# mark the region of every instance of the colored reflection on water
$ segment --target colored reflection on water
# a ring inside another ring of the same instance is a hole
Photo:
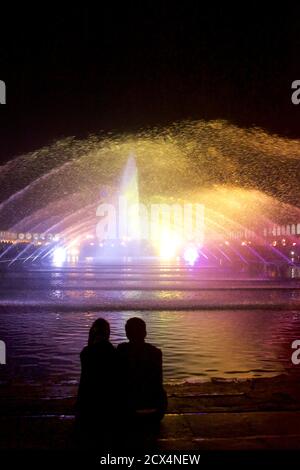
[[[154,273],[150,269],[137,268],[130,270],[97,268],[84,271],[80,270],[15,272],[5,273],[0,286],[0,301],[1,339],[7,344],[7,365],[1,369],[2,381],[14,383],[32,383],[41,387],[50,382],[56,387],[77,382],[80,370],[79,353],[86,343],[89,329],[93,321],[100,316],[105,318],[111,323],[111,339],[114,345],[125,340],[124,327],[126,320],[133,316],[139,316],[147,322],[148,339],[163,350],[164,364],[164,377],[166,381],[194,379],[208,380],[213,377],[231,378],[262,377],[272,376],[292,369],[291,356],[291,342],[300,338],[300,309],[298,310],[300,287],[298,283],[248,279],[207,279],[198,272],[163,270]],[[115,308],[118,304],[124,308]]]

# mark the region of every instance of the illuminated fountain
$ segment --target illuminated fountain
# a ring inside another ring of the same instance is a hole
[[[122,177],[122,181],[121,181],[119,198],[125,200],[130,212],[129,214],[124,213],[124,217],[119,220],[119,225],[123,223],[123,227],[119,227],[119,233],[124,232],[124,238],[131,238],[139,241],[141,235],[140,232],[140,221],[138,209],[139,202],[138,173],[135,157],[132,154],[128,159]]]
[[[85,140],[66,139],[32,153],[18,157],[0,168],[0,229],[12,232],[54,234],[58,233],[68,248],[75,250],[91,236],[95,236],[95,229],[98,223],[97,208],[101,202],[111,201],[119,194],[126,194],[135,203],[199,203],[205,205],[205,246],[199,250],[203,260],[216,258],[216,265],[221,261],[226,263],[235,258],[244,264],[251,256],[261,263],[265,256],[256,249],[256,245],[265,243],[262,233],[263,229],[300,223],[298,191],[298,177],[300,157],[300,141],[271,135],[259,129],[242,129],[223,121],[178,123],[169,127],[144,131],[134,134],[92,136]],[[167,233],[161,237],[159,251],[168,258],[173,256],[180,241],[174,234]],[[141,229],[138,217],[132,217],[130,230],[139,239]],[[195,247],[188,245],[184,258],[188,261],[195,257]],[[294,243],[298,243],[298,232],[288,236]],[[245,234],[235,241],[235,233]],[[275,254],[279,246],[271,246]],[[119,181],[123,172],[121,187]]]

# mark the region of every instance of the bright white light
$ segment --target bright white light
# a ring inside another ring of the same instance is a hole
[[[171,233],[166,232],[162,234],[162,235],[159,242],[159,253],[161,258],[166,260],[170,260],[176,257],[179,249],[180,243],[180,237],[175,233],[171,232]]]
[[[198,251],[196,247],[194,246],[188,246],[185,250],[183,256],[185,261],[192,265],[194,264],[198,257]]]
[[[52,260],[54,265],[57,266],[61,266],[66,260],[66,250],[62,247],[58,247],[53,251]]]
[[[79,254],[79,249],[76,247],[70,247],[68,251],[68,255],[73,256],[78,256]]]

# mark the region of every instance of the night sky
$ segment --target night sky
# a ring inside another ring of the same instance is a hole
[[[1,16],[0,47],[0,79],[5,80],[7,88],[7,106],[0,105],[0,160],[4,162],[19,154],[36,149],[58,138],[71,135],[82,137],[97,131],[133,131],[148,126],[159,126],[185,119],[225,119],[241,126],[260,126],[272,132],[291,137],[300,137],[300,106],[291,104],[291,82],[300,78],[300,14],[296,3],[283,7],[274,3],[264,11],[259,3],[243,3],[239,6],[203,6],[203,2],[181,2],[181,7],[167,2],[142,2],[137,3],[127,2],[121,7],[117,2],[94,10],[85,6],[59,7],[44,7],[30,12],[27,7],[15,6]]]

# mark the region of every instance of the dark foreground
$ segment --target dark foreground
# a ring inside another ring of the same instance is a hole
[[[241,381],[214,380],[208,383],[196,384],[166,385],[169,401],[168,411],[161,424],[153,449],[164,451],[173,450],[197,450],[201,451],[212,450],[241,450],[300,449],[300,378],[283,375],[270,379],[266,378]],[[34,390],[32,396],[24,396],[21,400],[19,393],[17,403],[13,394],[6,396],[5,388],[1,391],[0,414],[0,449],[26,449],[71,450],[75,448],[72,439],[74,424],[74,396],[66,399],[34,399]]]

